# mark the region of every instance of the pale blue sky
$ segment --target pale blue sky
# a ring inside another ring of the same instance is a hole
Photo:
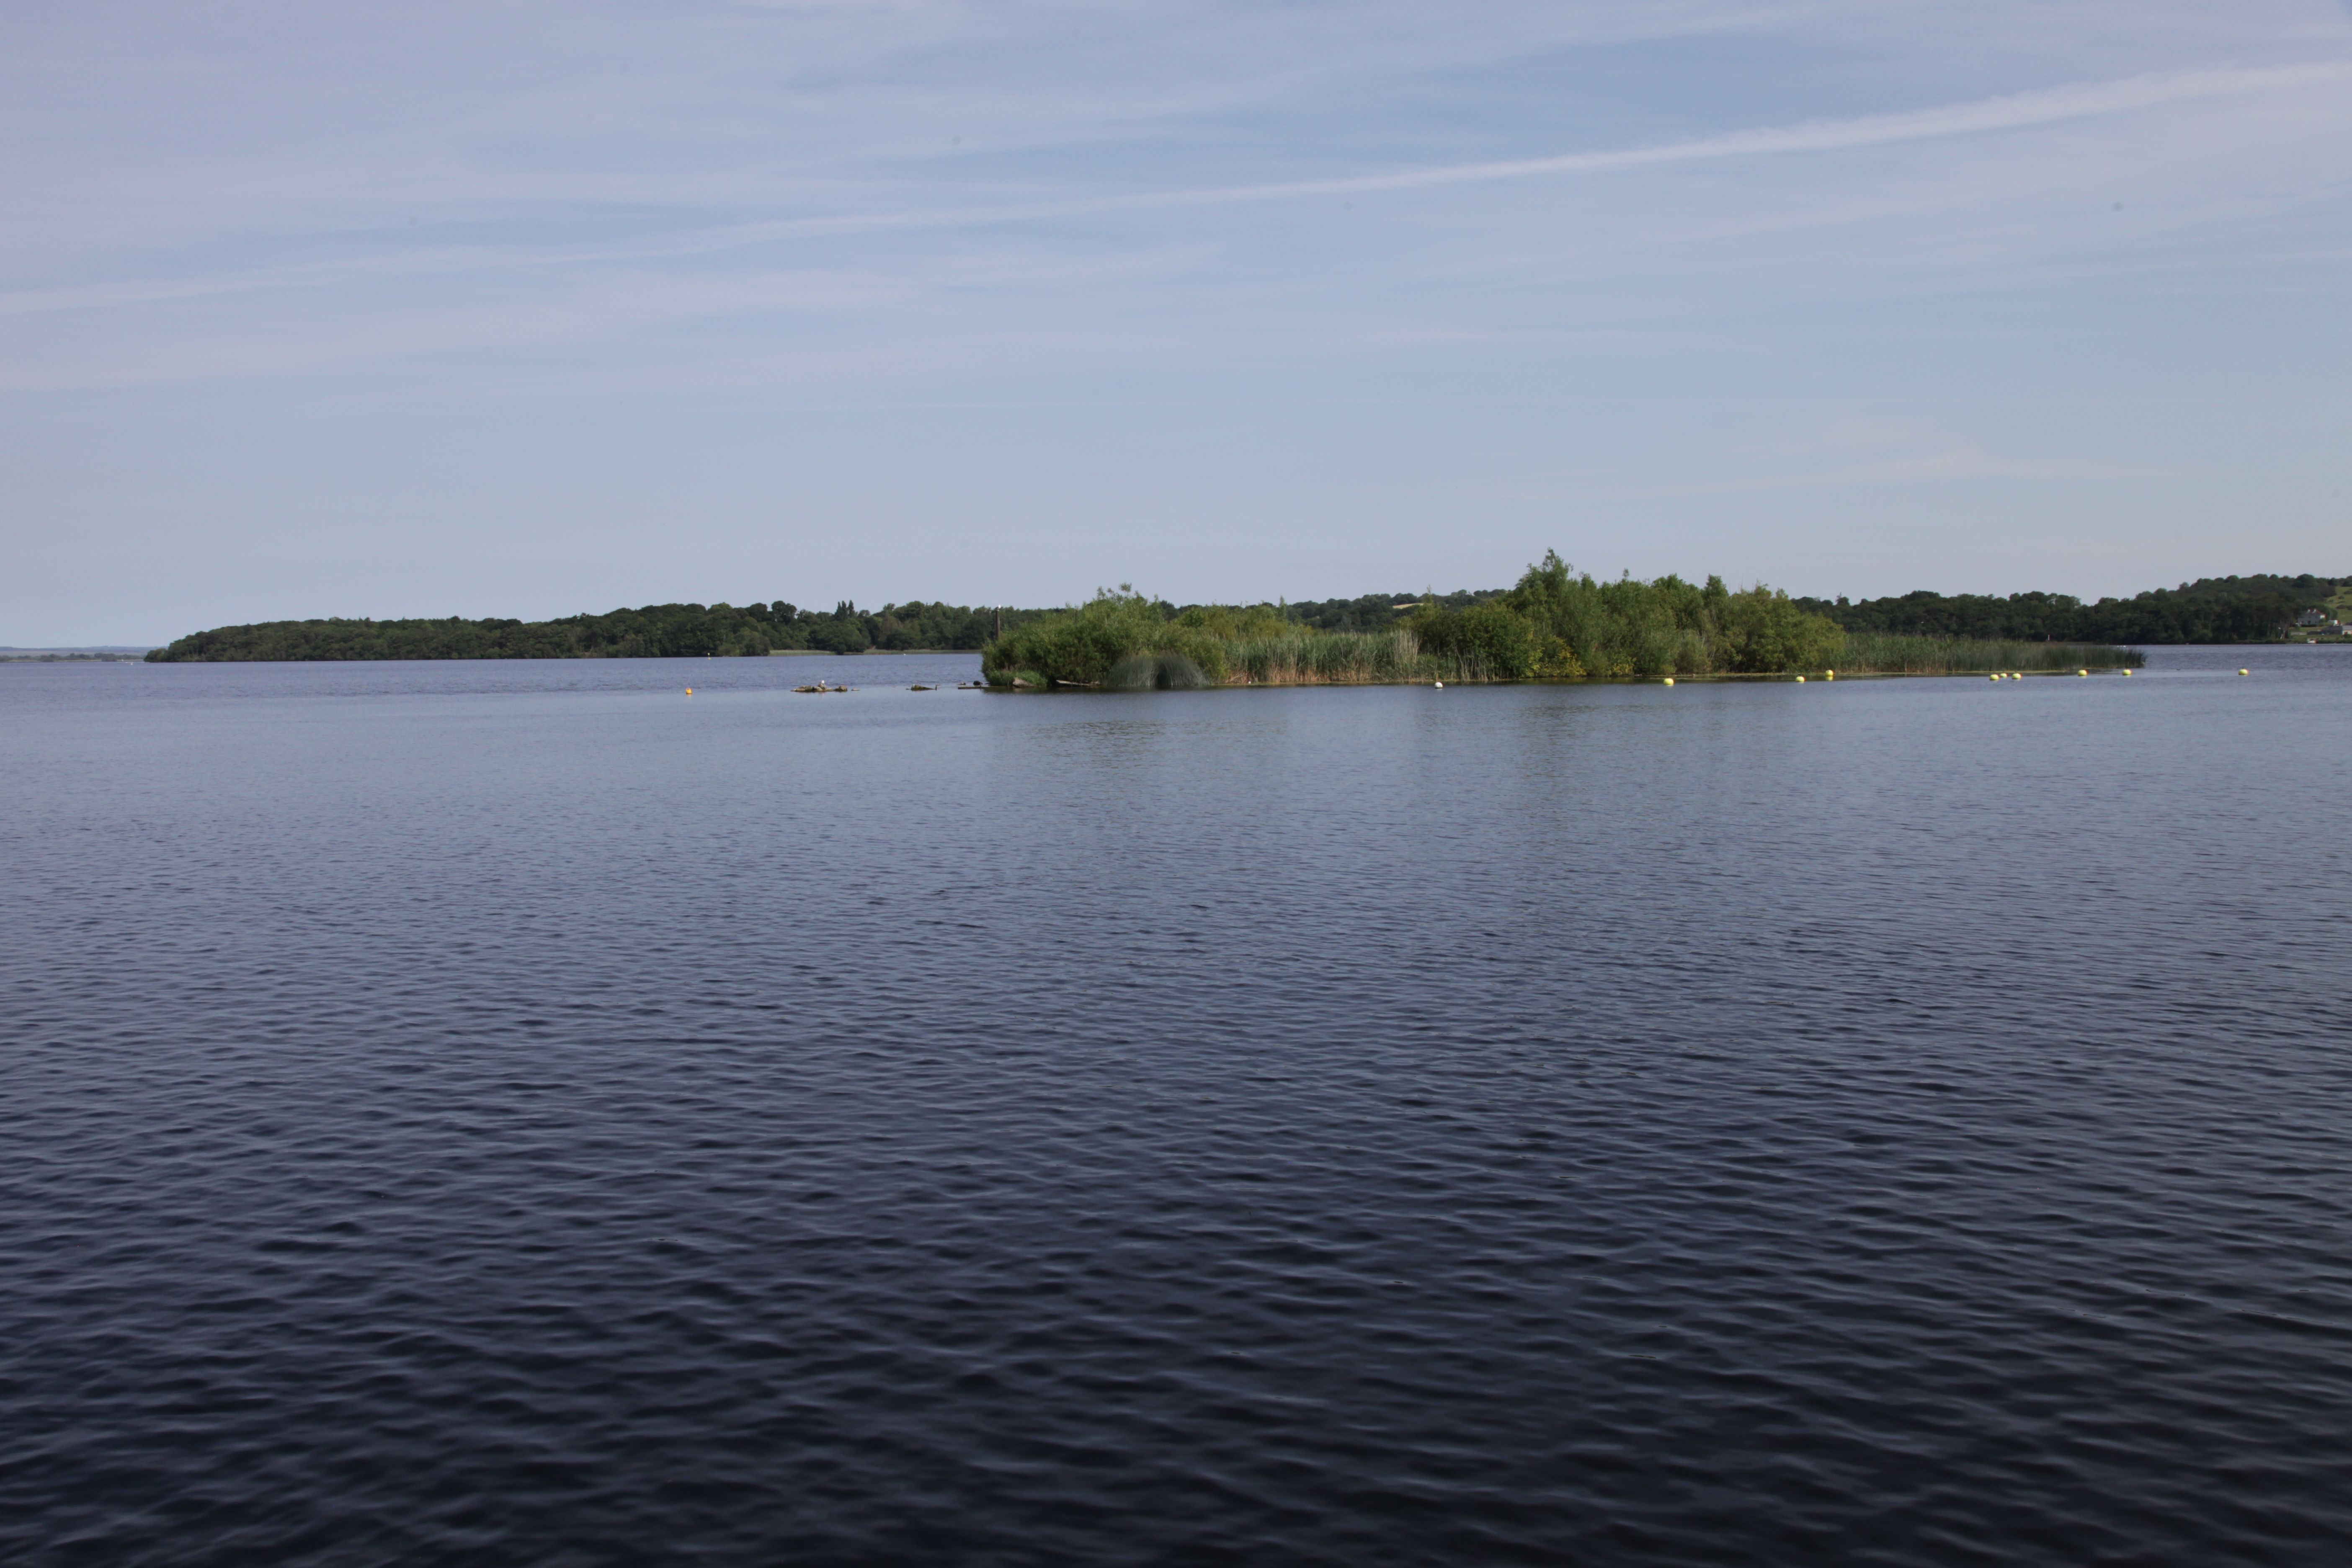
[[[1812,593],[2137,589],[2211,573],[2352,569],[2352,14],[2335,0],[1514,4],[1026,3],[109,5],[0,13],[0,644],[151,640],[229,621],[318,615],[551,615],[662,600],[1059,602],[1121,580],[1182,600],[1500,584],[1549,546],[1595,572],[1720,574]]]

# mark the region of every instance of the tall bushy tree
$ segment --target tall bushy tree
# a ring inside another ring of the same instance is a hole
[[[1004,685],[1025,679],[1034,685],[1055,680],[1085,685],[1100,684],[1121,660],[1134,655],[1160,653],[1170,639],[1166,607],[1122,584],[1118,591],[1101,590],[1084,605],[1016,627],[990,644],[983,653],[983,672],[992,680]]]
[[[1805,612],[1784,593],[1759,585],[1728,596],[1717,616],[1717,639],[1722,668],[1736,672],[1757,673],[1824,668],[1835,664],[1845,634],[1828,618]]]

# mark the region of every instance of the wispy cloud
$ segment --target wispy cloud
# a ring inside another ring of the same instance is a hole
[[[2145,111],[2179,104],[2352,82],[2352,58],[2304,64],[2146,75],[2004,95],[1913,110],[1749,129],[1671,142],[1300,180],[1097,194],[1066,199],[801,216],[732,226],[633,246],[625,254],[638,256],[783,238],[1039,222],[1111,213],[1265,203],[1565,177],[1722,160],[1841,152],[2003,132]]]
[[[1749,130],[1652,146],[1569,153],[1318,180],[1289,182],[1106,199],[1129,205],[1270,200],[1297,196],[1360,194],[1584,174],[1704,161],[1859,150],[1927,140],[1985,134],[2134,112],[2183,102],[2352,82],[2352,58],[2303,65],[2189,72],[2084,83],[1908,111]]]
[[[112,308],[261,289],[315,287],[361,279],[651,261],[797,239],[1015,226],[1116,214],[1264,204],[1601,174],[1709,162],[1839,153],[1986,135],[2140,113],[2176,105],[2337,85],[2352,87],[2352,58],[2300,64],[2151,74],[1985,98],[1911,110],[1754,128],[1661,143],[1288,181],[1096,193],[1066,198],[814,215],[682,228],[614,243],[420,247],[337,261],[186,278],[0,290],[0,315]]]
[[[2114,484],[2144,484],[2213,478],[2214,469],[2178,465],[2111,464],[2000,458],[1969,446],[1928,454],[1808,471],[1743,475],[1714,480],[1622,488],[1502,489],[1476,491],[1484,499],[1584,505],[1872,487],[1914,487],[1923,483],[2010,481],[2039,483],[2072,481]]]

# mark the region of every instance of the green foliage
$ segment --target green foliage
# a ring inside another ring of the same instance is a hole
[[[1516,605],[1496,598],[1459,609],[1433,603],[1425,604],[1411,617],[1410,629],[1424,656],[1451,662],[1455,679],[1523,679],[1534,672],[1538,658],[1538,627],[1532,619]]]
[[[1114,667],[1132,656],[1187,652],[1171,634],[1166,608],[1123,585],[1118,591],[1099,590],[1094,598],[1077,609],[1043,617],[1009,632],[983,650],[983,671],[993,684],[1013,684],[1022,673],[1043,672],[1039,682],[1089,686],[1104,684]]]
[[[1720,667],[1740,674],[1830,668],[1841,660],[1846,636],[1833,622],[1799,608],[1785,593],[1759,586],[1726,596],[1714,612]]]
[[[1085,605],[1028,623],[993,642],[982,653],[983,674],[996,686],[1104,686],[1123,689],[1179,689],[1198,685],[1369,681],[1416,679],[1425,672],[1411,633],[1324,633],[1289,622],[1276,606],[1193,606],[1181,611],[1125,588],[1101,591]]]
[[[773,649],[855,653],[867,649],[979,649],[993,636],[1042,616],[1042,611],[962,607],[916,602],[867,613],[845,601],[830,612],[808,611],[779,601],[748,605],[672,604],[531,623],[510,619],[308,620],[228,626],[194,634],[146,656],[152,661],[307,660],[761,656]]]
[[[1554,552],[1528,569],[1505,602],[1529,625],[1534,637],[1530,673],[1570,679],[1585,676],[1622,678],[1731,673],[1754,674],[1832,667],[1839,656],[1843,637],[1834,623],[1801,609],[1783,593],[1761,585],[1734,594],[1717,576],[1697,586],[1671,574],[1645,583],[1627,577],[1606,583],[1575,573]]]
[[[2113,646],[1918,637],[1880,633],[1848,633],[1842,668],[1854,673],[1934,674],[2053,671],[2137,668],[2145,665],[2145,656],[2134,648]]]
[[[2212,578],[2088,605],[2070,595],[2034,592],[2002,596],[1966,595],[1949,596],[1928,591],[1860,602],[1801,600],[1801,607],[1832,618],[1847,630],[1927,637],[2096,643],[2175,644],[2265,641],[2291,636],[2299,613],[2326,605],[2334,595],[2352,586],[2352,578],[2330,578],[2302,574]]]
[[[1274,605],[1261,605],[1248,606],[1193,605],[1171,616],[1171,625],[1223,640],[1279,636],[1298,630],[1299,626]]]
[[[1536,626],[1516,609],[1490,599],[1486,605],[1474,605],[1461,613],[1461,645],[1464,658],[1475,664],[1487,679],[1525,679],[1536,670]]]
[[[1434,679],[1476,681],[1780,671],[1832,666],[1843,638],[1834,623],[1800,608],[1787,595],[1762,586],[1734,594],[1715,577],[1700,587],[1675,577],[1602,583],[1573,573],[1554,552],[1529,569],[1514,589],[1487,595],[1423,595],[1382,630],[1327,630],[1299,622],[1287,609],[1269,605],[1173,608],[1125,587],[1015,629],[983,650],[983,670],[997,684],[1014,684],[1021,672],[1043,672],[1025,685],[1162,687],[1160,660],[1182,658],[1209,684],[1282,684]]]
[[[1357,598],[1291,603],[1283,607],[1282,616],[1290,624],[1325,631],[1392,631],[1408,626],[1413,614],[1424,605],[1462,611],[1478,604],[1505,596],[1509,589],[1462,590],[1442,595],[1432,592],[1365,595]]]

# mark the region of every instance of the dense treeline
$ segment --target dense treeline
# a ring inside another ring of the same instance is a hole
[[[504,619],[307,620],[230,626],[193,634],[147,655],[150,661],[336,660],[761,656],[773,649],[858,653],[870,648],[978,650],[992,637],[1045,613],[1038,610],[977,608],[913,602],[864,613],[846,602],[825,613],[778,602],[745,605],[672,604],[535,622]]]
[[[1128,590],[1100,594],[1086,605],[1011,629],[983,650],[983,673],[998,685],[1181,686],[1204,684],[1436,679],[1477,680],[1775,672],[1823,667],[1834,661],[1844,643],[1842,628],[1769,587],[1733,592],[1717,576],[1696,585],[1672,575],[1651,581],[1595,581],[1549,553],[1507,592],[1428,598],[1408,607],[1389,601],[1396,614],[1383,629],[1324,630],[1300,620],[1297,606],[1177,608]]]
[[[1432,603],[1444,609],[1460,611],[1507,595],[1509,589],[1460,590],[1446,595],[1421,594],[1370,595],[1357,598],[1290,603],[1278,606],[1286,621],[1322,631],[1347,632],[1390,631],[1407,624],[1416,611]]]
[[[1205,679],[1262,679],[1233,660],[1239,643],[1258,640],[1255,668],[1287,668],[1299,657],[1321,659],[1336,679],[1404,679],[1448,668],[1455,678],[1731,672],[1808,667],[1843,632],[1953,640],[2108,644],[2262,641],[2288,635],[2299,615],[2352,593],[2352,578],[2262,576],[2216,578],[2090,605],[2065,595],[1945,595],[1927,591],[1866,601],[1795,599],[1761,588],[1733,594],[1718,579],[1597,582],[1549,557],[1512,588],[1297,602],[1242,611],[1109,596],[1074,613],[910,602],[866,612],[845,601],[827,612],[775,603],[651,605],[532,623],[511,619],[320,619],[228,626],[190,635],[146,656],[151,661],[617,658],[761,655],[770,651],[982,650],[994,639],[1049,619],[1065,628],[1052,637],[1122,637],[1157,645],[1195,641]],[[1062,659],[1013,643],[994,664],[1015,669]],[[1360,638],[1348,645],[1299,641],[1319,636]],[[1096,668],[1101,662],[1088,654],[1071,668]]]
[[[2271,640],[2288,635],[2301,613],[2326,605],[2334,595],[2352,586],[2352,579],[2264,575],[2204,579],[2172,589],[2151,590],[2127,599],[2104,598],[2090,605],[2070,595],[2033,592],[2007,595],[1945,595],[1928,591],[1864,601],[1801,599],[1796,603],[1808,611],[1826,616],[1846,630],[1946,637],[2148,644],[2226,643]]]

